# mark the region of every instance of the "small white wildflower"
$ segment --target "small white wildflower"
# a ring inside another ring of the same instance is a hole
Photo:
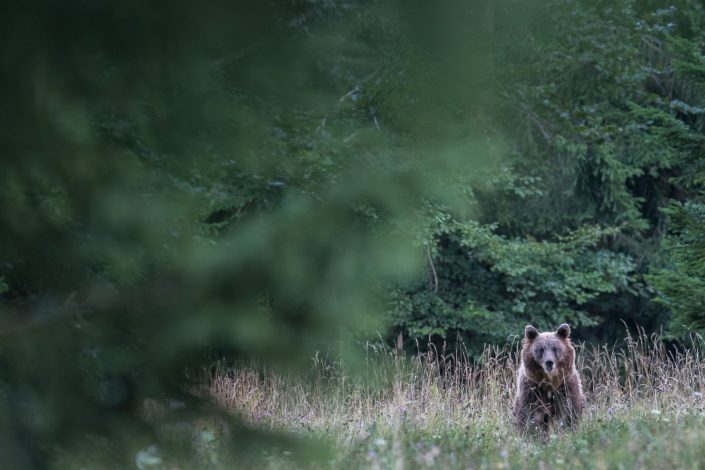
[[[373,441],[373,442],[376,446],[381,447],[387,446],[386,445],[387,443],[385,439],[381,438],[378,438]]]
[[[157,455],[158,449],[156,445],[151,445],[145,449],[138,451],[136,455],[135,462],[136,465],[139,470],[144,470],[148,468],[157,466],[162,464],[162,459]]]
[[[693,397],[698,398],[702,398],[703,396],[704,395],[700,392],[693,392]]]
[[[655,415],[659,415],[662,413],[659,410],[654,408],[654,409],[651,410],[651,414]]]

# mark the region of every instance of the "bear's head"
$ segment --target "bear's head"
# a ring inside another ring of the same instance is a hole
[[[569,325],[564,323],[559,326],[556,332],[546,332],[540,333],[536,328],[531,325],[526,325],[522,358],[526,367],[537,372],[543,372],[547,377],[552,377],[565,372],[573,367],[574,357],[574,350],[570,340],[570,329]]]

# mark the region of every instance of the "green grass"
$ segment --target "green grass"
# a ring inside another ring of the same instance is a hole
[[[678,418],[658,418],[635,415],[592,419],[575,432],[553,436],[546,442],[527,439],[489,427],[463,426],[459,423],[453,423],[444,430],[402,426],[400,432],[393,434],[378,433],[358,445],[341,450],[334,468],[352,468],[363,466],[393,468],[433,466],[441,468],[620,468],[702,468],[705,464],[705,422],[702,416],[684,415]]]

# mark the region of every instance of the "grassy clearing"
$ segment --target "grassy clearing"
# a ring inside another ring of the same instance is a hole
[[[701,355],[702,339],[695,340],[691,349],[669,353],[658,336],[643,336],[626,338],[624,348],[578,346],[578,361],[589,405],[579,429],[552,435],[547,442],[518,435],[511,424],[511,406],[517,362],[517,348],[487,348],[480,361],[471,361],[463,351],[446,352],[433,350],[410,359],[382,345],[367,344],[367,365],[363,377],[350,375],[345,365],[318,357],[314,358],[310,381],[244,368],[215,374],[208,393],[219,404],[255,428],[328,441],[334,451],[315,466],[326,468],[412,468],[430,466],[445,468],[705,468],[705,400],[702,393],[705,382],[705,363]],[[296,463],[286,451],[263,450],[258,466],[284,468],[313,465]]]

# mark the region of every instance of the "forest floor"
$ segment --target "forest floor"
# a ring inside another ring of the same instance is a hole
[[[578,345],[578,367],[582,374],[589,405],[582,421],[574,431],[556,429],[546,439],[519,435],[511,423],[511,407],[517,361],[516,348],[501,349],[487,348],[479,360],[471,360],[462,352],[445,353],[433,350],[410,359],[380,345],[367,345],[367,360],[354,375],[344,365],[315,356],[309,377],[288,377],[246,367],[215,373],[208,394],[251,428],[325,443],[328,450],[305,457],[284,448],[269,447],[258,451],[251,464],[261,468],[540,468],[705,468],[705,365],[698,346],[678,352],[669,351],[657,336],[636,338],[628,337],[623,347],[597,347]],[[210,463],[217,467],[218,457],[214,446]]]

